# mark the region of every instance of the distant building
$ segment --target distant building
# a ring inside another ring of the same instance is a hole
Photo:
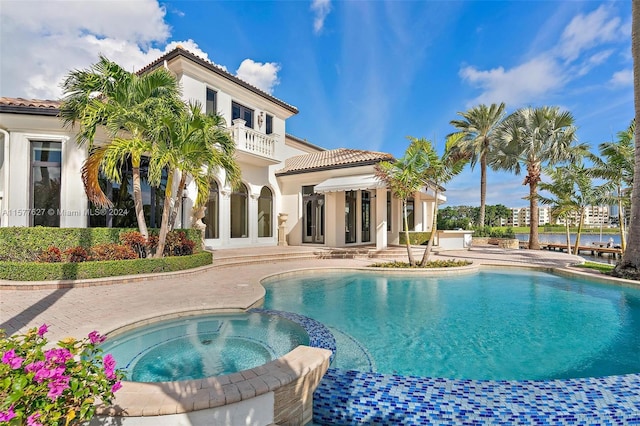
[[[521,226],[530,226],[531,222],[530,213],[530,207],[519,207],[517,208],[510,208],[512,214],[511,215],[510,219],[507,220],[507,225],[516,227]],[[538,217],[538,225],[544,225],[550,223],[550,217],[551,219],[550,211],[550,207],[539,206]]]
[[[583,225],[588,227],[601,226],[606,226],[610,224],[610,206],[588,206],[585,211]],[[568,217],[570,227],[571,226],[578,226],[580,218],[579,212],[572,212]],[[565,218],[555,220],[555,223],[564,225],[566,222]]]

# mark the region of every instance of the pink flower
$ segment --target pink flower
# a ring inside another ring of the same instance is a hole
[[[116,363],[112,355],[108,354],[104,357],[103,361],[105,374],[108,379],[111,380],[115,379],[115,367]]]
[[[58,364],[64,363],[73,357],[73,356],[69,350],[65,348],[56,348],[45,351],[44,356],[45,354],[45,360],[49,363],[60,363]]]
[[[48,331],[48,326],[45,324],[43,324],[38,330],[37,334],[41,337]]]
[[[2,358],[2,362],[10,366],[10,368],[15,369],[13,370],[20,368],[24,359],[24,358],[17,356],[14,349],[12,349],[6,352],[5,352]]]
[[[98,344],[103,342],[107,339],[106,338],[105,336],[101,336],[97,331],[92,331],[88,336],[92,344]]]
[[[49,391],[47,395],[54,402],[65,390],[69,388],[69,377],[63,377],[53,380],[48,383]]]
[[[39,367],[36,372],[33,379],[35,382],[40,383],[47,379],[57,380],[61,380],[68,379],[64,374],[66,367],[64,366],[60,366],[52,368],[48,368],[46,365]]]
[[[16,413],[14,411],[14,405],[11,405],[6,412],[0,411],[0,422],[8,422],[15,417],[16,417]]]
[[[36,412],[27,418],[27,425],[30,426],[43,426],[43,424],[36,421],[40,416],[41,414]]]
[[[122,384],[119,380],[118,382],[114,383],[111,389],[111,392],[114,393],[120,389],[122,388]]]
[[[34,372],[39,370],[45,367],[45,365],[44,361],[36,361],[32,363],[25,366],[25,371],[28,372]]]

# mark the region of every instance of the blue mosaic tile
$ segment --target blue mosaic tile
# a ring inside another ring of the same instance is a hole
[[[374,426],[391,425],[539,425],[604,426],[640,425],[640,374],[580,379],[540,381],[489,381],[410,377],[329,368],[315,392],[313,400],[313,423],[319,425],[370,425]],[[310,346],[328,349],[335,353],[336,347],[335,338],[327,327],[315,320],[295,313],[251,308],[250,311],[282,316],[302,326],[310,336]]]

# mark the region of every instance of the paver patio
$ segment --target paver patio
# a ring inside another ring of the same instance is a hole
[[[37,289],[27,290],[3,289],[16,283],[9,281],[0,281],[0,327],[10,334],[22,332],[45,323],[49,326],[49,340],[58,340],[68,336],[83,337],[93,330],[106,333],[127,325],[155,317],[189,311],[226,309],[243,310],[253,305],[261,299],[264,291],[259,282],[264,276],[296,269],[343,267],[363,267],[384,259],[355,258],[347,259],[322,259],[312,258],[286,260],[286,254],[299,255],[303,251],[309,252],[311,248],[288,247],[218,250],[214,252],[214,265],[189,273],[171,273],[147,277],[140,281],[114,279],[100,282],[100,285],[76,288],[46,289],[36,288],[47,283],[30,283]],[[467,259],[480,264],[523,266],[538,266],[555,268],[582,261],[580,257],[555,252],[501,249],[492,247],[475,247],[465,251],[449,251],[434,255],[433,259]],[[251,263],[229,266],[216,266],[225,259],[239,256],[251,256]],[[406,254],[402,257],[397,250],[394,256],[399,260],[406,260]],[[270,259],[275,255],[280,256],[278,260]]]

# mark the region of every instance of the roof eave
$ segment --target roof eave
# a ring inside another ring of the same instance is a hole
[[[281,172],[276,172],[275,175],[279,177],[282,176],[294,175],[308,173],[323,171],[340,169],[358,167],[374,165],[382,161],[386,161],[383,159],[379,159],[375,160],[371,160],[363,161],[355,163],[350,163],[317,167]]]
[[[193,62],[222,77],[231,81],[256,94],[280,106],[293,114],[298,114],[299,110],[295,107],[286,103],[251,85],[237,77],[227,72],[207,61],[184,49],[177,47],[154,61],[137,72],[139,74],[149,72],[163,66],[165,61],[170,61],[182,57]]]

